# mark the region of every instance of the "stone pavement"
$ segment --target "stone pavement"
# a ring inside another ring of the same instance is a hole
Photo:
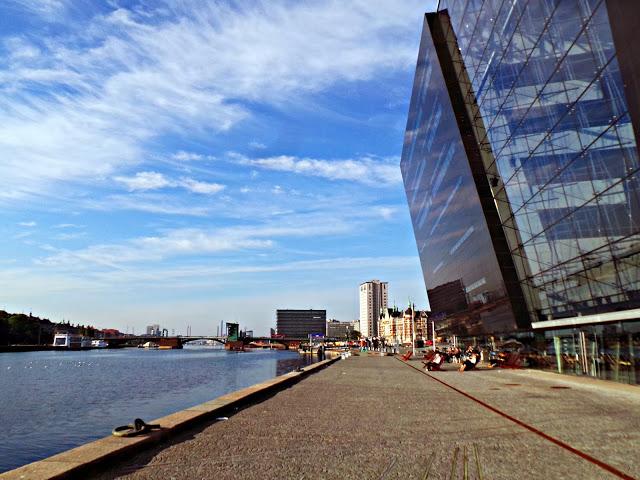
[[[241,411],[226,421],[220,421],[189,432],[154,450],[139,454],[103,473],[99,478],[152,479],[267,479],[274,478],[317,479],[607,479],[622,478],[466,397],[392,357],[365,355],[343,360],[260,403]],[[430,373],[435,377],[591,457],[633,478],[640,478],[640,388],[619,386],[608,382],[588,383],[570,377],[531,371],[489,370],[459,373],[451,370]],[[418,368],[421,362],[408,362]]]

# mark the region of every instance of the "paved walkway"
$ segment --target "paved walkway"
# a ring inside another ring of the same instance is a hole
[[[420,367],[420,362],[403,363],[392,357],[360,356],[341,361],[261,403],[240,412],[226,421],[221,421],[191,432],[155,450],[141,454],[105,473],[101,478],[228,479],[294,478],[299,479],[464,479],[465,458],[469,479],[622,479],[592,462],[599,461],[607,468],[620,471],[630,478],[640,478],[640,390],[600,382],[597,386],[568,377],[529,371],[490,370],[460,374],[454,371],[432,372],[433,376],[539,431],[563,442],[574,452],[560,446],[410,367]]]

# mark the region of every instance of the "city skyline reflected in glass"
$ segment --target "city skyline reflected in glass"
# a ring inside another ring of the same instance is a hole
[[[432,319],[437,319],[440,325],[459,333],[477,333],[514,330],[516,323],[487,226],[443,74],[426,21],[421,44],[403,153],[401,167],[423,273],[428,292]]]

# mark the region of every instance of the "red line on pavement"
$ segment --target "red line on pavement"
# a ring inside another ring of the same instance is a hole
[[[496,408],[473,396],[457,388],[406,362],[402,362],[408,366],[434,380],[464,396],[503,417],[534,433],[551,442],[563,448],[576,455],[624,480],[636,480],[635,478],[602,461],[599,460],[580,450],[579,450],[564,442],[547,434],[536,428]]]

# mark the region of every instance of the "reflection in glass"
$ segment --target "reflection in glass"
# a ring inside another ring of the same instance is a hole
[[[517,2],[513,0],[476,2],[464,0],[441,0],[439,7],[449,13],[487,131],[487,137],[514,217],[501,219],[504,228],[517,227],[518,235],[508,236],[512,256],[524,259],[527,265],[527,278],[520,278],[523,288],[529,291],[528,309],[532,321],[640,307],[640,278],[638,274],[639,214],[638,155],[605,1],[561,1]]]

